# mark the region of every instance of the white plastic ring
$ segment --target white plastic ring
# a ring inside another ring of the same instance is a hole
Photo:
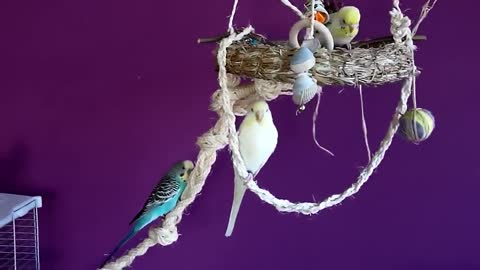
[[[332,51],[334,47],[334,41],[332,36],[330,32],[327,27],[318,21],[314,21],[313,25],[315,30],[319,33],[314,36],[320,41],[320,43],[324,49],[325,48],[330,51]],[[298,41],[298,35],[300,31],[304,28],[310,27],[311,23],[310,19],[307,18],[299,21],[292,26],[289,33],[289,39],[290,45],[296,48],[300,48],[300,45]]]

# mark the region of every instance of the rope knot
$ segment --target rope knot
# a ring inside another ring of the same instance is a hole
[[[178,237],[177,227],[176,226],[172,226],[168,228],[161,227],[157,228],[153,228],[149,230],[149,238],[161,245],[166,246],[171,244],[176,241],[177,241]]]
[[[228,73],[226,74],[227,82],[227,87],[230,88],[234,88],[240,85],[241,79],[239,76],[232,74]]]
[[[221,100],[220,102],[221,96],[221,89],[217,89],[212,95],[211,98],[210,109],[218,113],[221,111],[222,107]]]
[[[258,95],[268,101],[272,100],[278,97],[283,89],[283,85],[277,82],[268,80],[256,79],[254,83],[255,90]]]
[[[215,151],[224,147],[228,144],[228,139],[225,133],[223,132],[217,133],[213,130],[209,130],[202,136],[197,139],[197,145],[202,149],[209,151]]]
[[[398,0],[396,4],[394,0],[394,8],[390,11],[391,19],[391,25],[390,30],[396,44],[400,44],[403,43],[403,38],[407,37],[406,38],[405,43],[410,49],[414,50],[415,46],[412,39],[412,32],[410,28],[411,24],[411,20],[406,16],[404,16],[398,5]]]
[[[215,91],[211,98],[211,104],[210,106],[211,110],[215,111],[215,112],[219,113],[223,107],[222,98],[222,89],[217,89],[219,90]],[[228,95],[231,100],[231,95],[235,93],[230,92],[240,85],[241,79],[239,76],[231,74],[226,74],[226,85],[228,89],[229,90]]]

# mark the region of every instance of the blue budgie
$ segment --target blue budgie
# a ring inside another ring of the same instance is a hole
[[[157,219],[167,214],[174,209],[181,195],[187,186],[186,181],[194,167],[193,161],[187,160],[176,163],[160,181],[155,187],[148,198],[143,207],[130,223],[134,225],[128,233],[117,245],[109,255],[100,268],[104,266],[121,247],[146,226]]]

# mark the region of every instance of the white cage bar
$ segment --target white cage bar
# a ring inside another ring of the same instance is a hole
[[[38,221],[38,210],[42,205],[41,197],[37,196],[33,197],[11,194],[0,193],[0,270],[40,270],[39,240]]]

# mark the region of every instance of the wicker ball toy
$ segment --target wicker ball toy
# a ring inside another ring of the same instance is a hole
[[[416,144],[417,144],[429,138],[433,131],[435,127],[435,119],[432,113],[425,109],[417,108],[408,110],[400,119],[399,126],[399,134],[407,140]]]

